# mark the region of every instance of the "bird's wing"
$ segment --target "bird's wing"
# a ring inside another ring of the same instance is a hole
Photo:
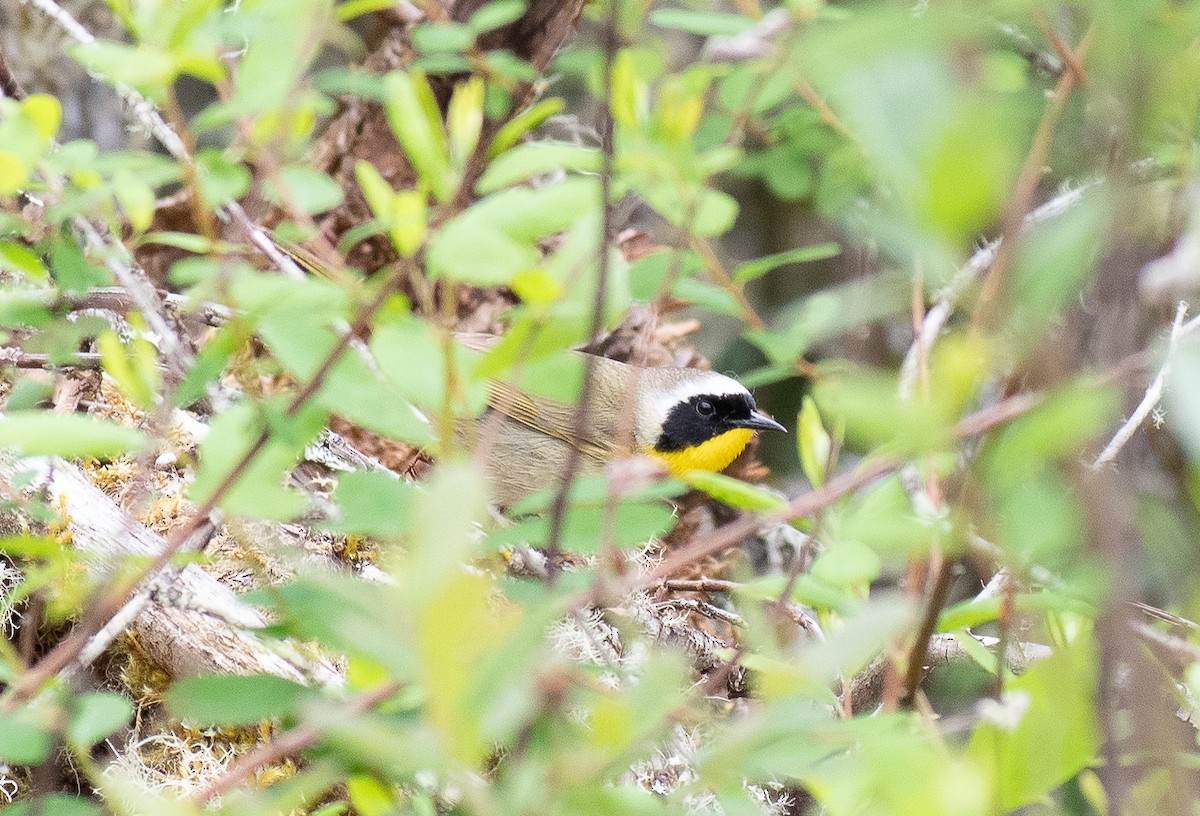
[[[491,407],[515,421],[551,437],[571,444],[585,454],[602,461],[607,460],[618,450],[611,439],[603,439],[591,434],[579,439],[576,427],[578,410],[576,406],[527,394],[506,383],[491,380],[488,384],[488,400]]]

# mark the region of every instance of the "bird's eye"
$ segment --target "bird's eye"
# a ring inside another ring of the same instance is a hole
[[[696,409],[701,416],[711,416],[715,413],[716,409],[713,403],[707,399],[700,399],[696,405]]]

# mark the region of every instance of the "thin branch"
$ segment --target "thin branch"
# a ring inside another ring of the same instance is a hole
[[[1096,471],[1115,459],[1121,450],[1146,419],[1154,410],[1162,398],[1174,354],[1180,339],[1200,324],[1200,318],[1184,323],[1188,308],[1188,303],[1180,301],[1173,321],[1164,362],[1136,408],[1127,420],[1123,423],[1103,450],[1091,465],[1092,471]]]
[[[1067,69],[1075,75],[1075,80],[1078,85],[1088,85],[1088,77],[1085,69],[1079,57],[1051,24],[1042,10],[1036,8],[1033,13],[1038,27],[1047,38],[1056,53]]]
[[[886,668],[889,662],[887,655],[879,655],[848,682],[852,714],[859,714],[871,711],[879,705],[884,696]],[[929,638],[925,646],[923,663],[919,668],[923,676],[933,669],[974,663],[974,658],[962,647],[957,635],[950,633],[938,633]],[[1043,644],[1019,642],[1009,644],[1003,653],[1005,667],[1016,674],[1022,673],[1034,662],[1050,656],[1052,650]],[[994,637],[970,635],[988,650],[1000,654],[1000,641]]]
[[[1002,236],[995,259],[984,279],[972,320],[973,329],[985,328],[993,318],[989,308],[998,294],[1006,267],[1013,254],[1013,247],[1026,215],[1031,210],[1033,196],[1044,170],[1054,133],[1068,97],[1077,84],[1076,72],[1068,70],[1061,75],[1051,98],[1045,110],[1017,180],[1007,209]],[[1091,43],[1094,29],[1088,29],[1074,53],[1081,62]]]
[[[940,613],[946,601],[951,578],[951,562],[944,559],[937,566],[932,587],[926,603],[926,607],[917,631],[917,635],[909,652],[903,687],[898,701],[903,704],[911,705],[923,676],[923,668],[930,639],[934,633]]]
[[[320,728],[312,724],[302,724],[294,727],[275,736],[267,742],[260,744],[231,764],[221,775],[191,797],[194,803],[202,805],[227,792],[260,769],[296,754],[315,743],[321,734]],[[395,695],[402,688],[398,682],[386,683],[347,702],[340,713],[340,719],[350,719],[360,716]]]
[[[900,397],[910,397],[917,384],[919,362],[922,355],[926,355],[944,328],[958,300],[976,279],[991,267],[1005,238],[1001,237],[988,243],[975,252],[938,295],[937,302],[926,312],[919,334],[914,337],[901,366],[899,380]],[[1092,181],[1063,191],[1025,217],[1021,226],[1022,232],[1057,217],[1081,201],[1085,192],[1100,182]]]
[[[602,212],[596,286],[588,335],[590,341],[598,337],[604,327],[604,316],[608,295],[610,256],[609,240],[613,225],[611,208],[609,204],[613,166],[612,70],[617,48],[617,0],[608,0],[603,36],[603,58],[601,85],[601,162],[599,178],[601,208]],[[546,549],[552,562],[556,556],[564,522],[570,488],[580,465],[583,453],[578,445],[570,445],[561,484],[552,503]],[[586,354],[583,380],[575,422],[575,435],[577,440],[584,439],[591,420],[595,373],[595,357]]]
[[[737,627],[745,626],[745,620],[735,612],[719,608],[710,603],[691,598],[673,598],[656,602],[655,607],[660,607],[684,609],[709,618],[723,621]]]
[[[0,95],[16,100],[20,100],[25,98],[27,94],[21,86],[12,72],[2,51],[0,51]]]
[[[101,354],[88,352],[77,352],[63,358],[52,358],[49,354],[26,352],[17,347],[0,347],[0,366],[11,366],[21,369],[86,368],[91,369],[99,368],[101,364]]]
[[[54,300],[49,304],[53,307],[57,302],[65,303],[67,307],[73,310],[96,309],[122,313],[140,307],[123,287],[96,287],[80,295],[49,291]],[[205,325],[217,327],[227,324],[233,314],[233,310],[223,304],[207,301],[198,301],[191,297],[157,289],[157,295],[166,305],[177,313],[193,316]]]
[[[660,587],[668,591],[687,592],[705,592],[709,593],[733,591],[742,585],[738,582],[727,580],[703,577],[695,579],[666,579],[661,582]]]

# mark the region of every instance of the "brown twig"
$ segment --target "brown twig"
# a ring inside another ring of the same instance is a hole
[[[934,580],[916,636],[908,655],[905,677],[899,701],[903,705],[912,705],[923,675],[923,669],[929,642],[936,628],[938,618],[946,600],[951,578],[951,561],[943,560],[935,567]]]
[[[2,51],[0,51],[0,93],[5,97],[16,100],[20,100],[26,97],[26,93],[12,72]]]
[[[717,254],[710,241],[703,236],[692,233],[690,237],[691,248],[703,259],[705,268],[713,282],[733,297],[741,313],[742,320],[753,329],[763,329],[766,323],[748,300],[742,287],[734,281]]]
[[[992,318],[990,307],[998,294],[1004,271],[1013,254],[1015,243],[1026,215],[1030,211],[1033,197],[1048,155],[1052,138],[1068,97],[1077,84],[1076,73],[1068,70],[1062,74],[1041,119],[1025,161],[1021,169],[1005,214],[1002,234],[993,263],[984,279],[972,320],[972,328],[977,331],[987,328]],[[1091,43],[1093,30],[1089,28],[1074,53],[1079,60],[1083,59]]]
[[[596,286],[588,335],[589,341],[595,339],[603,329],[605,306],[607,302],[610,257],[609,252],[609,241],[612,228],[612,213],[609,204],[613,166],[612,70],[617,48],[617,21],[616,0],[609,0],[603,32],[603,61],[601,87],[601,161],[599,182],[602,213]],[[546,549],[552,561],[555,557],[564,522],[570,488],[580,465],[583,454],[578,445],[571,445],[562,475],[562,482],[552,502]],[[595,375],[595,357],[586,354],[583,380],[575,422],[575,437],[580,440],[585,439],[591,418]]]
[[[227,792],[260,769],[294,755],[315,743],[321,734],[321,728],[312,724],[302,724],[289,729],[262,743],[235,761],[218,777],[191,796],[194,803],[202,805]],[[396,694],[402,688],[398,682],[388,682],[346,703],[341,712],[341,717],[350,718],[360,716]]]
[[[1033,12],[1036,24],[1048,40],[1058,56],[1062,61],[1066,70],[1074,74],[1076,83],[1082,86],[1088,84],[1088,79],[1086,71],[1079,56],[1075,53],[1052,25],[1042,10],[1036,8]]]
[[[721,579],[703,577],[696,579],[665,579],[660,584],[661,588],[669,591],[686,592],[730,592],[741,586],[738,582]]]

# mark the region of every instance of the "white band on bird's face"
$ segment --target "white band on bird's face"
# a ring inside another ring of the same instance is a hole
[[[665,422],[671,410],[678,405],[696,396],[711,396],[715,397],[739,395],[749,395],[749,391],[741,384],[729,377],[715,372],[704,372],[704,376],[680,384],[656,398],[654,406],[657,421],[660,426]]]

